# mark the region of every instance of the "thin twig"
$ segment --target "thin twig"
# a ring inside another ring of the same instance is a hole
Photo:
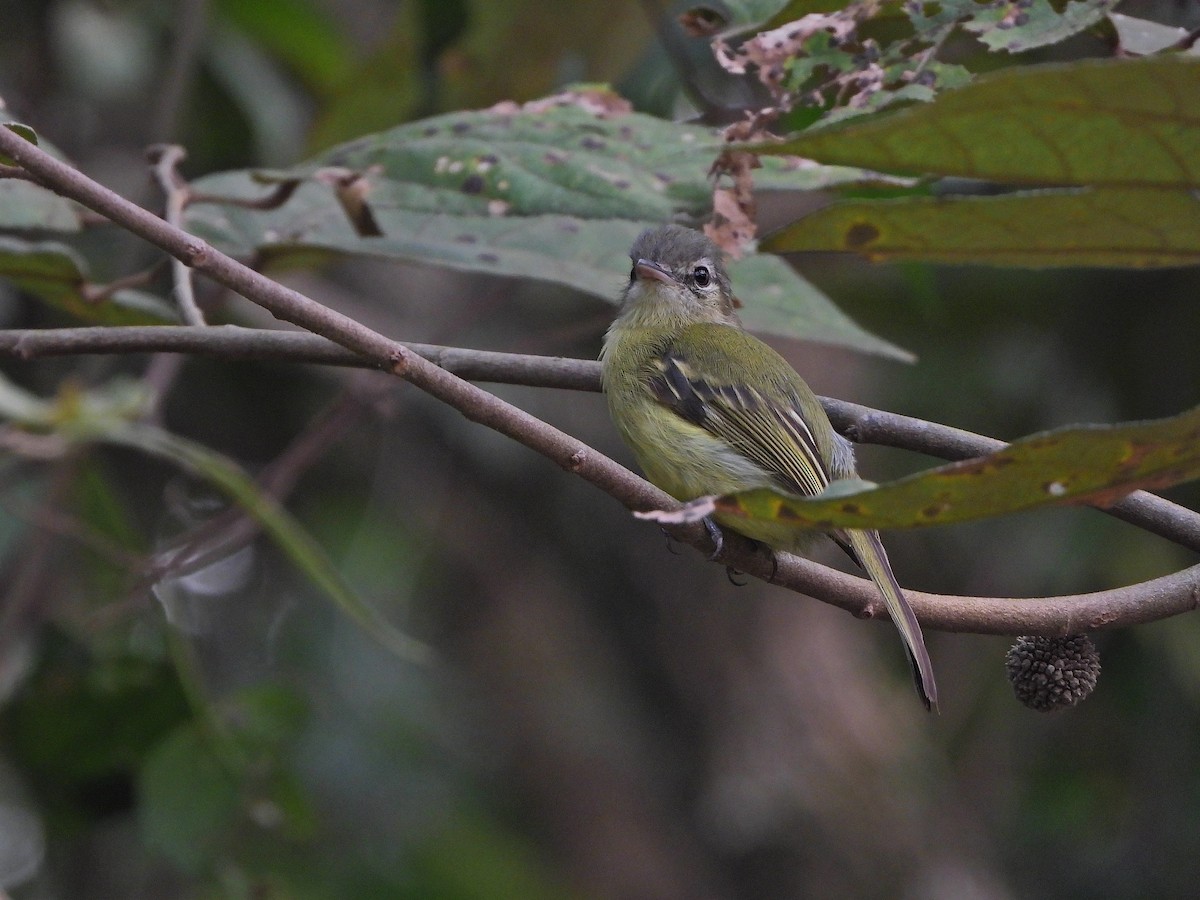
[[[165,196],[165,219],[173,227],[182,228],[183,213],[188,201],[188,186],[176,169],[186,156],[184,149],[177,145],[156,145],[148,150],[148,157],[156,180]],[[193,286],[191,269],[178,258],[173,257],[171,263],[173,291],[184,321],[190,325],[201,326],[206,324],[203,315],[196,302]]]
[[[154,279],[165,264],[165,259],[160,261],[143,270],[126,275],[104,284],[97,284],[86,282],[81,286],[80,291],[85,301],[92,304],[100,304],[110,299],[119,291],[131,288],[142,287],[150,283]]]

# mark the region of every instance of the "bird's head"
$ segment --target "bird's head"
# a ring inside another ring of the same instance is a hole
[[[734,325],[740,324],[735,310],[739,304],[732,292],[730,281],[719,248],[701,232],[678,225],[667,225],[646,230],[635,241],[630,252],[632,264],[629,282],[624,292],[621,315],[634,317],[643,324],[687,324],[706,322]]]

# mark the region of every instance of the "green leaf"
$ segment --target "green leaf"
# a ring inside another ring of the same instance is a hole
[[[80,231],[80,221],[76,206],[70,201],[38,185],[18,179],[0,179],[0,230],[30,230],[72,233]]]
[[[824,530],[839,528],[897,529],[964,522],[1060,504],[1110,505],[1136,489],[1161,488],[1200,478],[1200,406],[1174,417],[1132,424],[1076,426],[1032,435],[987,456],[946,465],[865,490],[807,499],[758,490],[716,498],[709,508],[724,515],[780,520],[804,528]]]
[[[962,27],[973,33],[990,49],[1016,53],[1060,42],[1096,24],[1117,4],[1120,0],[1068,0],[1061,13],[1047,0],[1032,0],[1020,3],[1003,3],[980,5],[971,0],[964,1],[972,7],[970,18]]]
[[[9,121],[2,123],[4,127],[12,131],[33,145],[37,146],[39,142],[36,131],[31,127],[17,122]],[[6,154],[0,153],[0,164],[12,166],[18,165],[17,161],[7,156]],[[2,103],[0,105],[0,117],[4,116]]]
[[[815,251],[850,251],[876,261],[920,260],[934,262],[1024,266],[1176,266],[1200,263],[1200,201],[1194,192],[1148,188],[1103,188],[1009,194],[995,197],[910,198],[876,201],[851,201],[832,204],[766,237],[761,246],[774,252]]]
[[[188,228],[233,255],[253,255],[274,266],[308,265],[334,254],[355,254],[495,275],[549,281],[615,302],[628,273],[628,248],[641,229],[670,220],[700,221],[711,209],[712,188],[707,171],[726,144],[716,131],[623,111],[622,100],[604,91],[580,90],[571,95],[581,106],[552,98],[535,107],[506,106],[433,118],[360,139],[288,171],[223,173],[196,181],[196,191],[225,198],[264,197],[264,182],[292,190],[278,208],[265,210],[218,202],[192,204],[188,212]],[[780,266],[782,294],[756,324],[799,337],[880,352],[896,353],[843,318],[829,314],[830,302],[791,271]],[[761,190],[809,190],[847,183],[876,182],[883,176],[854,169],[820,166],[794,159],[770,159],[754,178]],[[783,314],[783,305],[795,303],[794,313]]]
[[[1193,188],[1200,184],[1200,107],[1191,100],[1200,94],[1200,59],[1166,56],[1137,60],[1099,61],[1029,67],[1004,71],[938,97],[934,102],[885,115],[804,132],[785,141],[754,146],[757,153],[798,155],[823,162],[907,174],[951,175],[1017,184],[1144,186]]]
[[[240,815],[238,779],[224,767],[221,759],[195,724],[190,723],[178,728],[153,751],[140,774],[138,811],[140,829],[145,843],[188,872],[199,872],[215,857]]]
[[[166,301],[144,292],[123,289],[98,302],[88,296],[87,265],[84,259],[70,247],[57,242],[29,241],[17,238],[0,236],[0,277],[9,280],[19,288],[85,321],[110,325],[158,324],[178,319]]]
[[[810,14],[823,14],[835,12],[846,6],[845,0],[791,0],[787,4],[763,24],[761,30],[772,30]]]
[[[664,219],[681,212],[699,215],[707,211],[709,166],[725,144],[716,130],[678,124],[635,113],[596,114],[591,110],[568,104],[529,109],[510,106],[451,114],[405,125],[340,146],[312,162],[284,172],[266,173],[276,179],[310,179],[321,170],[339,166],[365,175],[371,204],[414,211],[503,216],[562,214],[593,218]],[[593,91],[597,103],[624,104],[616,95]]]
[[[48,640],[41,666],[5,710],[5,730],[8,752],[38,777],[55,786],[55,794],[82,791],[87,783],[127,773],[141,762],[159,741],[189,715],[186,700],[175,674],[162,662],[127,655],[99,659],[75,643],[66,643],[58,635]],[[55,796],[58,802],[78,803],[77,796]]]
[[[308,707],[306,701],[293,689],[281,684],[261,683],[237,692],[227,713],[231,730],[244,750],[251,755],[276,754],[280,748],[296,739],[308,719]]]

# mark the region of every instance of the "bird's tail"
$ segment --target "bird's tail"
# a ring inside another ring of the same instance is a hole
[[[874,531],[849,530],[842,533],[851,546],[860,564],[870,576],[880,590],[891,618],[899,632],[909,656],[916,688],[925,707],[930,710],[937,710],[937,690],[930,659],[924,643],[918,620],[904,596],[892,570],[878,533]]]

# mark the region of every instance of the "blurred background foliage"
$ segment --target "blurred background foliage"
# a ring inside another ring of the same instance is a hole
[[[0,460],[3,597],[0,613],[0,886],[14,898],[335,897],[489,898],[894,896],[942,898],[1185,896],[1200,879],[1200,623],[1183,617],[1097,638],[1105,666],[1096,695],[1073,711],[1045,716],[1018,706],[1002,674],[1006,638],[929,635],[944,698],[939,718],[919,711],[892,630],[755,582],[739,589],[689,551],[673,556],[657,532],[587,485],[410,388],[379,375],[280,364],[132,357],[4,362],[3,373],[39,395],[132,374],[161,388],[160,422],[259,473],[283,470],[294,484],[286,502],[362,598],[439,651],[433,665],[400,661],[324,600],[270,540],[216,541],[237,523],[211,489],[129,449],[91,447],[46,464],[12,453]],[[30,123],[90,176],[143,203],[156,205],[143,148],[166,139],[186,146],[188,177],[234,168],[291,165],[335,143],[423,116],[542,96],[577,80],[611,82],[644,113],[689,115],[672,59],[737,107],[747,96],[673,31],[656,37],[654,2],[238,0],[35,0],[7,5],[0,37],[0,93],[15,118]],[[792,260],[859,323],[920,358],[913,367],[792,340],[777,343],[817,391],[1005,438],[1069,423],[1163,417],[1197,404],[1197,271],[1023,270],[870,263],[812,253]],[[612,307],[558,287],[358,259],[286,277],[305,292],[399,339],[594,358]],[[888,538],[902,583],[937,592],[1018,596],[1095,590],[1152,578],[1195,562],[1187,552],[1089,510],[1060,510]],[[625,461],[598,396],[503,386],[496,393]],[[98,280],[153,262],[154,252],[110,227],[83,236]],[[207,522],[219,552],[183,575],[153,567],[174,538]],[[0,283],[0,320],[5,328],[68,325],[71,319]],[[1200,26],[1194,3],[1140,0],[1121,11],[1190,29]],[[927,465],[923,458],[864,447],[862,469],[876,481]],[[1107,54],[1103,34],[1090,33],[1003,63]],[[263,314],[202,284],[202,300],[233,322],[264,323]],[[953,52],[979,70],[998,63],[965,42]],[[778,224],[796,213],[766,197],[763,221]],[[1169,495],[1194,508],[1200,496],[1187,486]]]

